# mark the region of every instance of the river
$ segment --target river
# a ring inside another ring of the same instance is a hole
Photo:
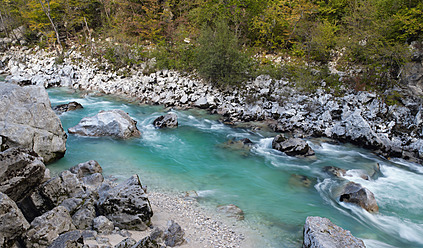
[[[138,122],[138,126],[143,137],[124,141],[107,138],[92,138],[68,135],[67,150],[65,157],[48,166],[54,175],[78,163],[93,159],[98,161],[102,167],[106,176],[113,176],[119,180],[125,179],[134,174],[139,174],[143,183],[153,190],[169,192],[181,192],[195,190],[200,196],[199,201],[205,206],[214,207],[221,204],[235,204],[245,212],[245,222],[252,228],[264,247],[300,247],[302,242],[302,228],[307,216],[317,216],[326,217],[336,224],[351,231],[353,235],[364,240],[368,247],[423,247],[423,169],[421,165],[409,163],[402,160],[386,160],[375,155],[370,151],[347,144],[338,144],[322,139],[307,140],[316,153],[315,158],[293,158],[271,149],[272,138],[277,134],[267,131],[254,132],[247,129],[231,127],[220,123],[218,117],[199,110],[171,110],[179,117],[179,127],[175,129],[155,129],[152,124],[153,120],[168,110],[161,106],[151,106],[135,104],[110,96],[96,96],[61,88],[48,89],[52,106],[76,100],[83,105],[84,109],[62,114],[60,118],[65,130],[77,124],[83,117],[95,115],[101,110],[120,109],[125,111]],[[374,193],[381,211],[376,214],[370,214],[360,208],[339,202],[337,196],[338,188],[348,180],[354,181],[363,185]],[[255,144],[250,151],[231,149],[223,145],[229,139],[250,138]],[[321,170],[326,166],[335,166],[348,170],[349,177],[342,179],[332,178]],[[377,163],[380,163],[380,173],[373,176],[371,180],[364,180],[358,175],[363,171],[372,176]],[[307,176],[310,180],[310,185],[304,183],[296,175]]]

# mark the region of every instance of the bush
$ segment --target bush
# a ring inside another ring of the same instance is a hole
[[[252,65],[250,57],[243,52],[238,44],[238,40],[234,33],[230,30],[226,22],[222,20],[218,20],[213,28],[210,25],[203,27],[198,42],[198,46],[195,52],[195,66],[200,76],[214,84],[221,86],[237,84],[247,79]]]

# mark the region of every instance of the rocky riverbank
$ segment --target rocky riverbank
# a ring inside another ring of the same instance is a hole
[[[134,98],[141,103],[160,104],[176,108],[185,108],[196,107],[206,109],[221,115],[224,122],[231,124],[252,121],[266,121],[275,131],[292,133],[296,137],[328,137],[344,142],[350,142],[369,149],[380,155],[387,157],[398,157],[421,163],[423,158],[423,121],[421,99],[409,96],[398,99],[397,105],[387,105],[377,94],[370,92],[348,92],[343,96],[336,96],[323,86],[310,93],[299,92],[290,82],[282,80],[273,80],[266,76],[261,76],[239,88],[222,90],[191,77],[183,76],[178,72],[164,70],[144,76],[141,69],[131,69],[129,76],[120,76],[115,73],[99,69],[95,61],[84,57],[79,52],[72,52],[63,64],[56,64],[53,54],[37,48],[33,49],[13,47],[4,53],[0,59],[3,73],[9,74],[7,81],[23,85],[32,84],[47,87],[60,86]]]

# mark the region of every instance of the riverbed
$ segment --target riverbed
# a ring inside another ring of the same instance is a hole
[[[264,129],[254,131],[244,128],[237,128],[220,123],[218,117],[201,110],[174,110],[158,105],[152,106],[108,96],[102,96],[61,88],[48,89],[52,106],[76,100],[83,105],[84,109],[62,114],[60,118],[65,130],[77,124],[83,117],[95,115],[101,110],[120,109],[129,113],[138,123],[138,127],[142,133],[141,138],[120,141],[109,138],[88,138],[68,134],[67,149],[66,156],[48,167],[55,174],[78,163],[93,159],[97,160],[103,168],[105,176],[112,176],[118,180],[123,180],[134,174],[139,174],[143,184],[153,191],[173,193],[197,192],[199,203],[211,209],[219,205],[234,204],[241,208],[245,214],[244,224],[250,228],[263,247],[300,247],[302,242],[302,227],[307,216],[316,216],[327,217],[336,224],[351,231],[353,235],[364,240],[368,247],[423,247],[423,196],[421,192],[423,188],[423,166],[401,160],[387,160],[373,154],[369,151],[347,144],[340,144],[326,139],[309,139],[309,143],[316,152],[316,156],[311,158],[295,158],[271,149],[272,138],[277,134]],[[342,185],[350,180],[361,184],[373,192],[380,207],[379,213],[372,215],[357,207],[339,202],[337,194]],[[169,111],[175,113],[179,120],[179,127],[175,129],[155,129],[152,123],[155,118]],[[229,140],[236,140],[248,137],[254,144],[251,150],[234,148],[224,144]],[[347,176],[341,179],[332,177],[323,171],[324,166],[335,166],[348,170]],[[361,176],[364,172],[370,176],[370,180],[364,180]],[[380,167],[380,173],[376,169],[378,163]]]

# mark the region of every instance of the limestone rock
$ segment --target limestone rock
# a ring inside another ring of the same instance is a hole
[[[110,188],[106,187],[99,189],[99,199],[96,204],[99,214],[103,215],[113,222],[116,227],[132,230],[144,230],[151,225],[151,219],[153,212],[149,201],[144,191],[137,175],[131,176],[131,178],[115,187]]]
[[[5,194],[0,192],[0,247],[11,247],[15,242],[18,239],[25,233],[30,226],[29,224],[16,204],[16,203]]]
[[[84,162],[70,168],[69,171],[77,175],[78,178],[82,178],[86,176],[91,175],[95,173],[102,173],[102,169],[98,162],[94,160],[89,160],[91,161]]]
[[[332,223],[329,219],[320,217],[313,217],[309,216],[306,220],[304,227],[304,231],[303,248],[333,248],[338,247],[361,248],[365,248],[364,242],[362,240],[355,237],[347,230],[345,230],[338,226]]]
[[[134,246],[135,244],[136,246],[137,241],[135,239],[131,238],[126,238],[116,245],[115,246],[114,248],[130,248]]]
[[[371,191],[364,187],[359,184],[353,182],[349,182],[345,187],[342,192],[339,198],[341,202],[346,202],[354,204],[359,206],[371,213],[378,212],[379,208],[373,193]]]
[[[183,237],[185,233],[184,232],[180,226],[180,225],[175,222],[172,220],[170,220],[167,224],[167,228],[163,235],[164,235],[164,241],[166,246],[173,247],[181,245],[185,243],[185,239]]]
[[[299,156],[303,157],[307,156],[311,156],[315,155],[315,153],[311,147],[304,140],[297,138],[286,139],[281,135],[277,135],[274,139],[272,143],[272,148],[280,151],[285,153],[286,155],[291,156]]]
[[[121,110],[110,110],[108,111],[100,111],[97,115],[90,117],[86,117],[81,120],[77,125],[73,127],[68,129],[68,132],[72,134],[76,134],[84,136],[110,136],[116,138],[123,139],[127,139],[133,137],[140,137],[141,133],[136,126],[136,121],[131,118],[127,113]]]
[[[173,113],[170,113],[159,117],[154,120],[153,125],[157,128],[163,128],[167,127],[170,128],[174,128],[178,126],[178,120],[177,115]]]
[[[80,230],[77,230],[68,232],[62,234],[53,241],[53,243],[47,248],[83,248],[84,246],[84,241],[82,233]]]
[[[48,163],[64,156],[66,149],[66,141],[67,137],[62,127],[60,120],[51,108],[50,102],[47,93],[43,87],[31,86],[21,87],[17,85],[6,83],[0,83],[0,136],[2,136],[2,149],[10,147],[15,147],[26,148],[34,151],[40,156],[44,158],[44,162]]]
[[[27,240],[26,240],[28,247],[32,247],[36,248],[49,246],[61,234],[75,229],[70,215],[67,209],[61,206],[58,206],[50,211],[34,219],[31,223],[31,227],[27,233]]]
[[[92,224],[93,230],[94,230],[101,234],[109,234],[114,230],[114,226],[112,222],[104,216],[99,216],[95,218],[94,218],[92,222]]]
[[[243,220],[244,218],[244,213],[240,208],[233,204],[229,204],[229,205],[218,206],[217,210],[220,212],[224,213],[226,216],[230,217],[235,218],[238,220]]]
[[[150,236],[147,236],[136,243],[132,248],[160,248],[156,241],[152,240]]]
[[[65,112],[72,111],[79,109],[81,109],[84,107],[79,103],[74,101],[66,104],[63,104],[52,107],[52,108],[57,114],[61,114]]]
[[[84,204],[72,215],[72,222],[75,226],[77,228],[82,230],[84,229],[91,228],[92,222],[95,217],[96,217],[96,213],[93,201],[94,200],[86,199]]]
[[[41,157],[39,157],[28,150],[17,148],[11,148],[3,152],[0,152],[0,191],[8,195],[12,200],[17,201],[21,200],[32,193],[44,179],[45,168],[46,169]]]

